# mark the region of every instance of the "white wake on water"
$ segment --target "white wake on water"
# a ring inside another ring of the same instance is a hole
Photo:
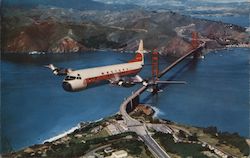
[[[164,112],[160,111],[160,109],[154,106],[151,106],[152,108],[155,112],[153,116],[155,118],[159,117],[160,115],[164,115]]]
[[[70,129],[63,132],[62,133],[55,136],[51,138],[44,140],[43,143],[47,142],[51,142],[59,139],[67,135],[72,133],[76,130],[81,128],[80,124],[77,125],[77,126],[70,128]],[[94,122],[98,122],[103,120],[103,118],[99,118],[101,119],[98,119],[94,121],[91,121]],[[91,123],[91,122],[90,120],[89,123]]]
[[[80,126],[78,125],[74,127],[73,127],[66,131],[58,135],[48,139],[44,140],[43,143],[47,142],[51,142],[59,139],[67,135],[68,134],[69,134],[75,131],[75,130],[80,128]]]

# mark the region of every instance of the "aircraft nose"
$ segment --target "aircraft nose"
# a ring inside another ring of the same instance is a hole
[[[73,90],[71,84],[67,82],[63,82],[62,85],[63,89],[66,91],[72,92],[71,91]]]

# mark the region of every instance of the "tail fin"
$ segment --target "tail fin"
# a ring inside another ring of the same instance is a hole
[[[139,46],[137,52],[139,53],[143,53],[144,50],[143,45],[143,40],[140,40]]]
[[[129,62],[141,62],[142,65],[144,65],[144,56],[143,52],[144,52],[143,44],[143,40],[140,40],[139,46],[137,52],[136,50],[136,55],[134,59]]]

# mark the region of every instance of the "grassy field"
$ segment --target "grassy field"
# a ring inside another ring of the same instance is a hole
[[[153,136],[167,152],[175,155],[175,157],[179,157],[177,156],[184,157],[190,157],[188,156],[203,158],[209,158],[201,152],[206,151],[206,148],[202,147],[202,146],[197,144],[179,143],[175,143],[173,139],[172,135],[158,132],[153,135]]]
[[[248,156],[249,154],[249,147],[244,137],[239,136],[237,133],[233,133],[233,134],[226,132],[222,132],[218,131],[216,127],[208,127],[206,128],[194,127],[183,125],[177,124],[173,126],[175,126],[186,131],[190,133],[196,133],[197,136],[199,140],[206,142],[211,145],[214,146],[215,146],[225,152],[238,157]]]
[[[121,150],[125,150],[129,153],[128,154],[133,156],[134,157],[144,157],[151,158],[151,157],[153,158],[153,156],[148,149],[144,144],[143,142],[138,140],[134,138],[132,139],[125,139],[112,143],[112,148],[114,149]]]

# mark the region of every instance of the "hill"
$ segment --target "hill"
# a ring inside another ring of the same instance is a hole
[[[132,51],[136,49],[138,39],[144,39],[145,46],[149,51],[157,47],[163,54],[180,55],[190,48],[190,38],[193,31],[198,32],[201,39],[207,41],[207,47],[212,49],[225,47],[226,45],[247,43],[249,35],[245,32],[245,28],[239,26],[206,20],[197,19],[172,12],[162,12],[130,9],[120,10],[100,10],[96,9],[92,10],[85,9],[81,10],[63,7],[52,7],[45,5],[37,5],[39,6],[29,8],[13,7],[4,8],[4,12],[2,20],[2,52],[28,52],[32,51],[55,52],[79,52],[91,49],[111,49],[127,51]]]

